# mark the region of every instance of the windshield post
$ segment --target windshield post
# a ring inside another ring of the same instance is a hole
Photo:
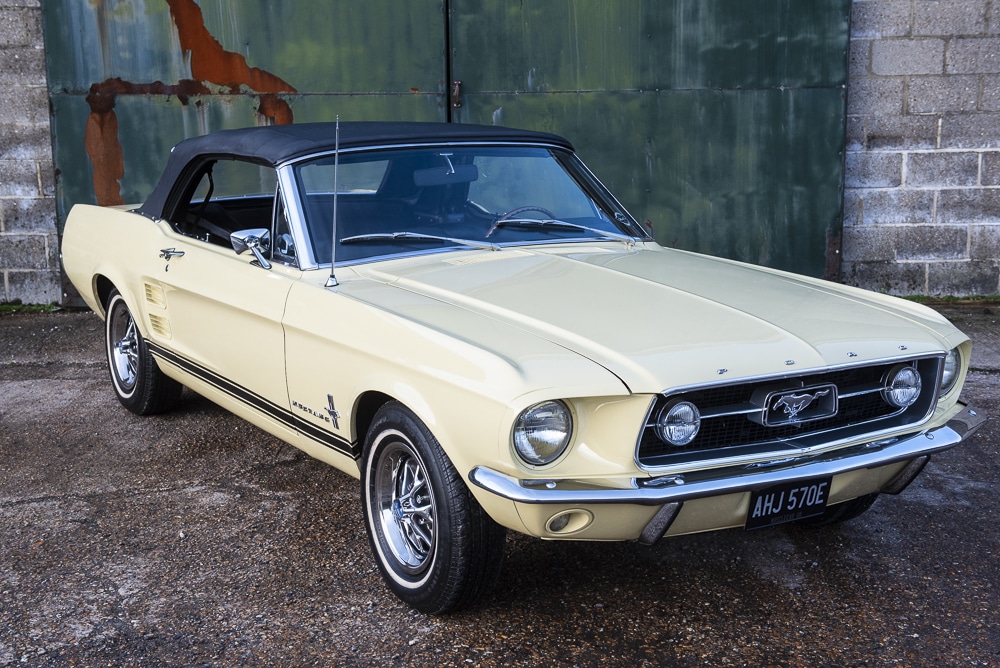
[[[339,155],[339,114],[336,118],[335,134],[334,163],[333,204],[331,244],[331,264],[330,275],[325,285],[326,288],[332,288],[338,286],[339,284],[335,276],[336,248],[337,230],[337,203],[338,181]]]

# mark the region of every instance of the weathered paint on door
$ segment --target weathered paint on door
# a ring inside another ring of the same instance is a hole
[[[267,123],[373,119],[452,120],[549,130],[570,137],[588,163],[639,219],[647,221],[660,243],[817,275],[827,270],[827,250],[839,235],[849,0],[520,0],[397,0],[271,2],[259,0],[49,0],[43,4],[61,220],[73,202],[140,202],[153,186],[171,145],[185,137],[217,129]],[[452,107],[452,81],[462,81],[456,102]]]

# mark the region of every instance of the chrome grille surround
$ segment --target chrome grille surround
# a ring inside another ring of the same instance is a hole
[[[793,457],[865,439],[878,439],[907,428],[918,427],[929,419],[936,406],[944,355],[940,354],[902,357],[811,370],[796,374],[785,374],[671,389],[657,396],[650,406],[636,446],[635,462],[643,470],[661,472],[677,469],[690,469],[692,464],[715,466],[753,464]],[[656,433],[656,415],[666,403],[675,400],[690,401],[698,407],[702,420],[698,436],[687,446],[674,446],[661,440]],[[913,405],[902,409],[889,404],[881,397],[889,371],[901,363],[915,366],[922,380],[921,394]],[[788,396],[818,395],[830,407],[829,398],[820,392],[831,387],[836,388],[835,413],[830,416],[801,407],[803,419],[770,419],[777,397]]]

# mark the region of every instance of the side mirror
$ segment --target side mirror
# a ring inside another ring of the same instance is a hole
[[[270,232],[265,228],[255,229],[241,230],[231,233],[230,240],[233,248],[238,255],[245,253],[248,249],[252,252],[260,266],[265,269],[270,269],[271,265],[262,253],[270,250]]]

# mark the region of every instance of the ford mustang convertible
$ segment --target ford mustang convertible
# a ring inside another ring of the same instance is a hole
[[[982,417],[958,399],[970,360],[970,340],[939,315],[919,305],[811,278],[661,247],[579,160],[568,141],[550,134],[484,126],[410,123],[295,124],[223,131],[183,141],[173,149],[160,181],[143,205],[127,207],[74,206],[66,224],[63,245],[64,268],[86,303],[106,321],[106,356],[117,400],[136,415],[159,413],[177,406],[184,385],[303,451],[360,479],[363,516],[373,554],[388,588],[416,609],[433,614],[468,606],[487,595],[501,568],[507,529],[546,539],[656,542],[665,537],[730,528],[758,529],[788,522],[827,524],[857,517],[882,494],[899,494],[920,472],[931,455],[956,445],[981,425]]]

